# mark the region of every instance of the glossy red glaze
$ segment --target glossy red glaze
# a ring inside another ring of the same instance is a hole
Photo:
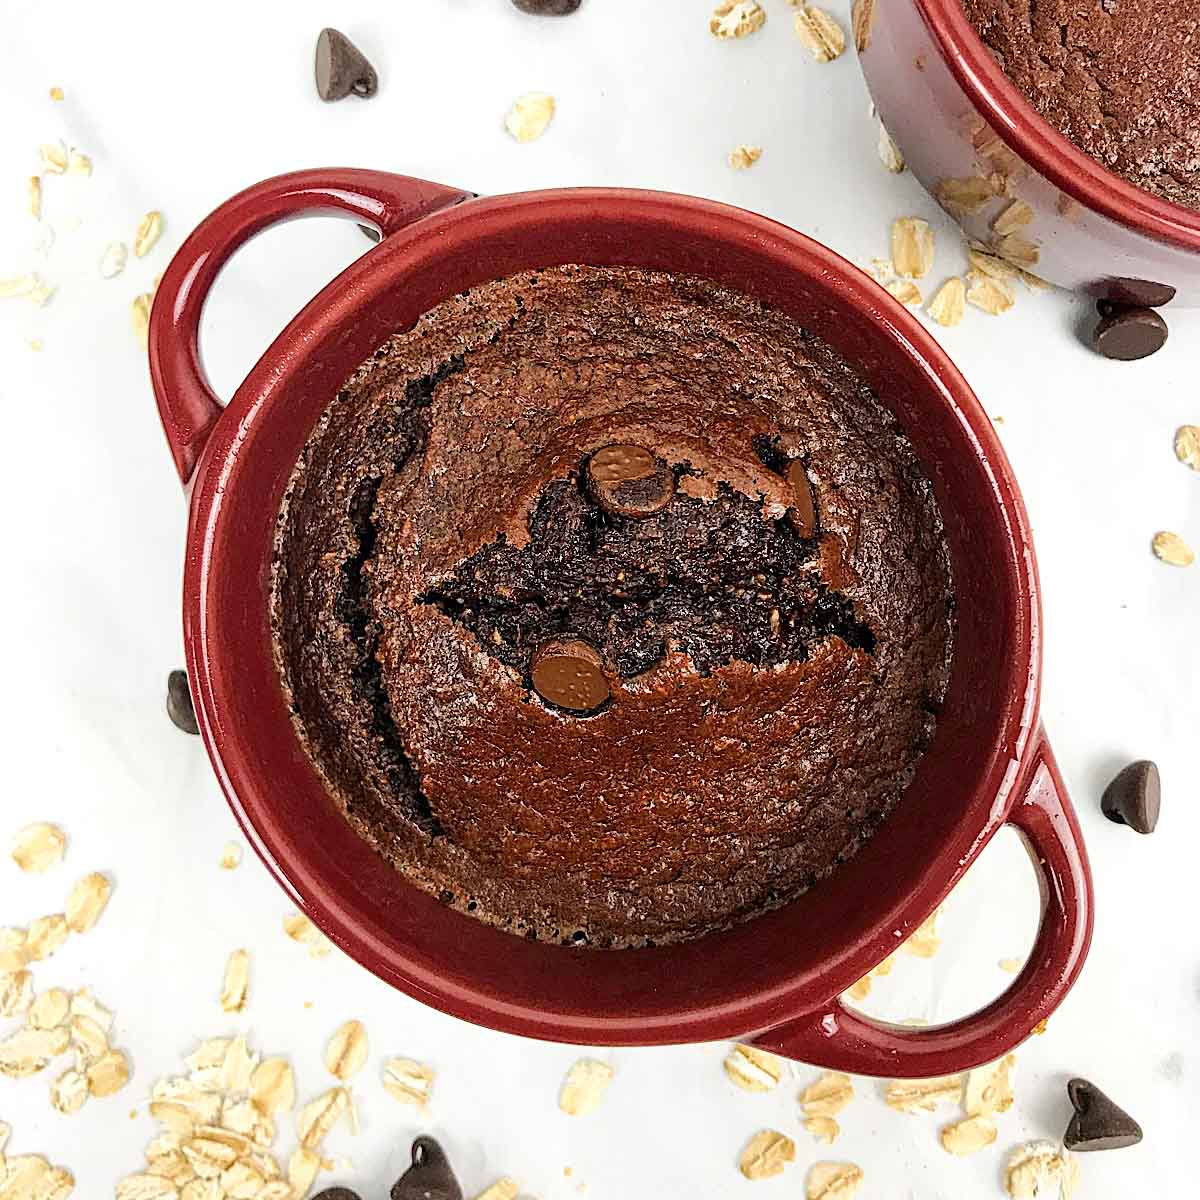
[[[1121,280],[1145,281],[1176,288],[1178,305],[1200,305],[1200,213],[1157,198],[1102,167],[1046,122],[1007,77],[968,21],[958,0],[890,0],[877,4],[870,42],[859,58],[879,113],[917,177],[933,194],[942,180],[989,174],[997,156],[979,152],[990,131],[1003,146],[999,159],[1011,178],[1013,195],[1032,205],[1035,220],[1020,233],[1038,246],[1039,262],[1029,268],[1050,282],[1103,297],[1122,298]],[[985,243],[991,235],[990,222],[1005,203],[998,199],[983,211],[960,220],[968,235]]]
[[[942,1073],[993,1058],[1017,1043],[1061,1000],[1083,963],[1091,928],[1090,887],[1083,846],[1037,723],[1040,645],[1037,579],[1026,516],[994,429],[961,376],[921,325],[871,280],[827,249],[770,220],[708,201],[657,193],[594,189],[551,191],[452,203],[464,194],[398,176],[332,170],[300,173],[259,184],[219,209],[187,240],[161,282],[150,326],[152,375],[172,453],[192,491],[183,608],[189,674],[202,735],[224,790],[249,839],[290,895],[342,948],[381,977],[417,998],[465,1019],[511,1033],[591,1044],[658,1044],[739,1036],[783,1026],[761,1038],[813,1061],[884,1074]],[[273,661],[268,616],[270,559],[277,507],[298,454],[323,409],[351,371],[389,335],[450,294],[517,271],[567,262],[632,265],[707,276],[791,313],[857,364],[903,422],[938,492],[951,545],[960,618],[955,668],[937,735],[901,805],[859,854],[805,897],[746,925],[677,947],[590,953],[524,941],[460,915],[406,884],[342,820],[294,735]],[[845,1014],[834,999],[913,931],[952,887],[996,830],[1010,819],[1028,836],[1047,879],[1044,925],[1030,966],[984,1014],[934,1030],[883,1027]],[[358,216],[373,195],[390,235],[325,288],[276,339],[220,416],[194,350],[204,287],[198,264],[215,263],[271,219],[302,212],[306,195],[317,212],[338,208]],[[402,228],[403,214],[430,213]]]

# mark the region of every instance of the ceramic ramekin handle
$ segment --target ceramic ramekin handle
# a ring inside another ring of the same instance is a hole
[[[180,478],[187,486],[222,407],[206,376],[199,351],[198,338],[202,310],[209,291],[225,261],[247,240],[273,224],[303,216],[343,216],[374,225],[385,237],[424,216],[469,198],[471,193],[407,176],[350,168],[298,171],[263,181],[233,197],[210,214],[183,243],[162,277],[151,311],[148,346],[151,377],[164,429]]]
[[[955,1073],[997,1059],[1022,1041],[1052,1013],[1072,986],[1086,957],[1093,925],[1091,882],[1082,837],[1045,735],[1039,730],[1036,748],[1007,819],[1021,834],[1038,869],[1042,895],[1042,916],[1037,938],[1023,970],[999,999],[967,1017],[940,1026],[916,1027],[894,1025],[864,1016],[836,1000],[813,1013],[766,1031],[750,1040],[763,1049],[826,1068],[874,1076],[917,1078]]]

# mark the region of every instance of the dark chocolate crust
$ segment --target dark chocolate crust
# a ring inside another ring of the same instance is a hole
[[[961,0],[966,13],[1011,80],[1027,95],[1042,116],[1092,158],[1150,193],[1180,205],[1200,210],[1200,11],[1193,0]]]
[[[281,509],[272,600],[277,653],[303,742],[354,827],[412,881],[481,919],[531,938],[607,947],[671,942],[723,927],[793,898],[856,851],[897,801],[931,735],[949,671],[952,598],[948,554],[933,491],[890,413],[828,346],[779,313],[705,281],[628,269],[562,267],[487,284],[443,303],[389,341],[349,379],[308,442]],[[615,441],[648,448],[675,473],[675,497],[663,511],[635,519],[603,511],[580,481],[588,455]],[[530,688],[530,659],[553,637],[583,637],[601,652],[612,697],[591,714],[559,710]],[[820,529],[805,539],[789,518],[788,463],[799,458],[812,485]]]

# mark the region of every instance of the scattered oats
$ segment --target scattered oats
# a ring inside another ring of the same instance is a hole
[[[968,286],[966,294],[967,301],[990,315],[999,315],[1011,309],[1015,303],[1015,295],[1011,286],[1007,281],[989,276],[973,270],[967,274]]]
[[[1078,1162],[1065,1148],[1049,1142],[1037,1141],[1020,1146],[1011,1154],[1005,1169],[1005,1186],[1009,1196],[1017,1200],[1049,1200],[1056,1195],[1068,1200],[1078,1183],[1079,1171]]]
[[[289,1063],[281,1058],[272,1058],[264,1060],[252,1073],[249,1090],[251,1099],[259,1111],[267,1118],[277,1113],[290,1111],[294,1105],[295,1091],[293,1070]]]
[[[58,86],[54,86],[49,89],[49,97],[52,101],[59,102],[63,101],[65,98],[65,94],[62,88]]]
[[[1031,1033],[1039,1036],[1044,1034],[1047,1030],[1048,1026],[1048,1019],[1044,1019],[1040,1021],[1032,1028]]]
[[[67,168],[67,173],[80,175],[91,176],[93,169],[93,163],[89,156],[75,149],[71,149],[68,155]]]
[[[947,280],[937,292],[930,303],[927,310],[932,319],[945,327],[953,327],[962,321],[965,311],[966,288],[963,278],[956,276]]]
[[[780,1083],[784,1068],[783,1061],[773,1054],[748,1045],[738,1043],[733,1046],[723,1063],[725,1073],[734,1084],[746,1091],[760,1093],[770,1091]]]
[[[922,278],[930,271],[934,258],[934,234],[927,221],[919,218],[906,217],[895,220],[891,233],[891,259],[897,274],[905,277]]]
[[[27,1012],[33,1003],[34,996],[32,976],[28,970],[22,970],[0,974],[0,1016],[9,1017],[21,1015]]]
[[[252,1138],[262,1122],[262,1117],[253,1101],[248,1098],[234,1101],[227,1098],[223,1103],[219,1123],[222,1128]]]
[[[189,1068],[193,1076],[210,1069],[219,1069],[223,1064],[231,1043],[231,1039],[216,1038],[204,1040],[191,1055],[185,1057],[184,1062]]]
[[[941,1103],[957,1103],[962,1099],[963,1083],[960,1075],[949,1075],[940,1077],[912,1080],[893,1080],[888,1083],[885,1093],[885,1102],[894,1110],[906,1113],[931,1112]]]
[[[988,1116],[974,1115],[962,1119],[943,1128],[939,1135],[942,1146],[948,1152],[957,1156],[968,1156],[974,1154],[995,1142],[997,1135],[996,1127]]]
[[[612,1080],[614,1073],[613,1068],[602,1061],[584,1058],[576,1061],[569,1070],[560,1091],[558,1103],[561,1110],[571,1116],[582,1116],[590,1114],[598,1108]]]
[[[27,297],[33,292],[38,283],[38,278],[34,273],[6,279],[0,279],[0,299]]]
[[[1013,198],[1013,183],[1011,177],[1002,171],[993,171],[988,174],[988,181],[995,196]]]
[[[247,1000],[249,977],[249,955],[245,949],[238,949],[230,955],[226,967],[220,999],[222,1010],[228,1013],[238,1013],[244,1010]]]
[[[294,1194],[299,1197],[305,1196],[311,1187],[321,1166],[322,1158],[312,1150],[301,1146],[296,1149],[289,1159],[287,1177]]]
[[[33,287],[27,294],[27,299],[38,307],[44,307],[55,293],[56,289],[52,286],[48,285],[35,275],[34,278],[35,282]]]
[[[38,996],[28,1011],[27,1022],[31,1027],[44,1030],[53,1029],[65,1024],[70,1008],[70,996],[61,988],[52,988]]]
[[[709,23],[710,33],[719,38],[725,39],[745,37],[761,28],[766,21],[766,13],[756,0],[722,0],[713,11]]]
[[[941,207],[951,215],[958,218],[979,213],[994,199],[993,187],[989,180],[980,176],[972,176],[963,178],[944,178],[936,187],[934,193]]]
[[[1040,259],[1040,250],[1037,245],[1017,233],[1010,233],[993,239],[992,246],[997,255],[1010,263],[1020,267],[1036,266]]]
[[[118,241],[113,241],[108,244],[100,260],[99,271],[102,278],[109,279],[116,277],[123,271],[127,263],[128,251],[125,243]]]
[[[29,178],[28,187],[28,204],[30,215],[35,219],[40,219],[42,203],[42,190],[40,177],[35,175]]]
[[[992,222],[992,229],[997,236],[1004,236],[1015,233],[1024,226],[1030,224],[1034,218],[1034,211],[1029,204],[1021,200],[1014,200],[995,217]]]
[[[226,870],[232,870],[237,868],[240,864],[242,860],[242,847],[237,843],[231,842],[226,844],[220,860],[220,866]]]
[[[891,280],[884,285],[886,291],[901,303],[908,306],[919,306],[922,302],[922,295],[917,285],[910,280],[904,279]],[[868,978],[868,988],[869,992],[869,976]]]
[[[73,1192],[75,1181],[70,1172],[64,1168],[51,1166],[41,1155],[26,1155],[7,1160],[7,1172],[0,1176],[0,1200],[66,1200]]]
[[[85,1017],[94,1022],[105,1033],[111,1030],[113,1018],[112,1012],[102,1004],[94,998],[89,988],[84,988],[74,993],[71,999],[71,1012],[73,1016]]]
[[[50,1093],[52,1106],[59,1112],[68,1115],[77,1112],[86,1102],[89,1090],[87,1077],[81,1072],[75,1069],[68,1069],[55,1080],[51,1087]]]
[[[1174,449],[1178,460],[1194,470],[1200,471],[1200,426],[1192,425],[1183,425],[1176,432],[1174,440]]]
[[[50,1060],[64,1053],[69,1046],[69,1036],[64,1028],[45,1030],[26,1027],[17,1031],[0,1043],[0,1073],[11,1078],[22,1078],[39,1072],[47,1066]]]
[[[800,40],[816,61],[822,63],[834,60],[843,53],[846,43],[845,33],[836,19],[823,9],[813,5],[803,4],[795,14],[795,31]]]
[[[111,883],[102,873],[94,872],[83,877],[76,883],[69,894],[66,906],[66,919],[71,931],[80,934],[85,933],[92,929],[105,909],[111,894]]]
[[[857,1192],[863,1181],[864,1176],[861,1168],[853,1164],[845,1163],[819,1162],[810,1169],[806,1183],[806,1200],[850,1200]]]
[[[388,1093],[401,1102],[423,1107],[429,1101],[435,1072],[429,1067],[413,1060],[404,1058],[392,1058],[385,1062],[383,1070],[383,1084]]]
[[[854,0],[851,12],[851,23],[856,49],[861,52],[869,47],[875,18],[876,0]]]
[[[247,1163],[239,1161],[230,1166],[222,1175],[220,1180],[222,1191],[229,1200],[254,1200],[258,1196],[266,1181],[260,1172]]]
[[[877,145],[879,159],[889,172],[899,174],[905,170],[905,162],[903,155],[898,146],[884,125],[880,120],[878,126],[878,140]]]
[[[67,151],[61,142],[42,144],[37,152],[44,171],[54,174],[64,174],[66,170],[68,161]]]
[[[867,271],[877,282],[883,283],[895,276],[894,267],[890,259],[885,259],[874,257],[870,261]]]
[[[873,982],[873,977],[870,973],[853,983],[843,994],[846,998],[855,1003],[860,1003],[868,997],[871,991]],[[897,281],[893,281],[885,285],[888,291],[895,294],[892,290]]]
[[[62,860],[66,846],[66,837],[61,828],[51,823],[37,823],[25,827],[15,835],[11,854],[13,859],[22,871],[33,873],[44,872]]]
[[[152,293],[144,293],[136,296],[133,300],[131,306],[131,322],[133,330],[143,348],[148,345],[148,326],[153,297]]]
[[[20,971],[30,960],[30,955],[26,930],[14,927],[0,927],[0,972]]]
[[[44,341],[39,337],[27,339],[27,343],[30,349],[35,352],[40,352],[44,347]]]
[[[340,1080],[345,1081],[358,1072],[366,1062],[368,1051],[368,1038],[363,1024],[357,1020],[351,1020],[344,1023],[332,1036],[325,1050],[324,1062],[330,1073]]]
[[[825,1072],[819,1079],[805,1089],[800,1096],[800,1103],[807,1117],[818,1116],[835,1116],[849,1104],[854,1096],[853,1084],[849,1076],[839,1072]]]
[[[109,1050],[94,1062],[87,1070],[87,1079],[91,1094],[98,1097],[110,1096],[122,1089],[129,1080],[130,1072],[128,1060],[120,1050]]]
[[[968,243],[968,258],[971,265],[976,271],[991,278],[1007,281],[1015,278],[1018,273],[1017,269],[1002,259],[990,253],[984,248],[975,243]]]
[[[1022,268],[1016,268],[1016,273],[1030,291],[1035,293],[1047,291],[1051,286],[1046,280]]]
[[[1014,1100],[1010,1076],[1016,1060],[1014,1055],[1010,1054],[1003,1058],[985,1066],[971,1070],[968,1074],[965,1089],[964,1106],[968,1114],[985,1116],[1006,1111],[1011,1107]]]
[[[259,1062],[259,1056],[250,1053],[244,1036],[239,1035],[230,1042],[220,1068],[220,1085],[224,1090],[239,1092],[248,1091],[253,1072]]]
[[[70,931],[65,915],[60,913],[37,918],[30,924],[27,937],[27,947],[30,961],[41,961],[53,955],[67,941]]]
[[[742,1151],[738,1165],[743,1176],[754,1181],[770,1178],[781,1174],[789,1163],[794,1162],[796,1149],[794,1141],[776,1130],[762,1130],[751,1138]]]
[[[88,1062],[93,1062],[103,1057],[109,1050],[108,1039],[105,1029],[93,1019],[82,1014],[72,1016],[70,1023],[70,1033],[72,1041],[82,1052]]]
[[[141,258],[147,255],[159,239],[162,230],[163,222],[162,214],[157,210],[152,210],[143,217],[136,230],[133,241],[133,249],[136,257]]]
[[[220,1094],[202,1089],[189,1078],[166,1078],[156,1082],[152,1090],[153,1102],[175,1106],[183,1109],[196,1124],[213,1124],[218,1118],[221,1106]],[[164,1117],[174,1129],[174,1123]]]
[[[0,1161],[2,1161],[11,1133],[11,1126],[4,1121],[0,1121]]]
[[[314,958],[325,957],[332,948],[332,944],[317,928],[308,917],[297,913],[285,918],[283,924],[285,933],[292,939],[309,947],[310,956]]]
[[[333,1087],[299,1110],[297,1117],[297,1128],[302,1148],[314,1150],[349,1107],[349,1095],[343,1087]]]
[[[515,100],[505,119],[505,128],[518,143],[529,143],[539,138],[545,132],[555,113],[555,100],[550,94],[539,92],[531,92],[520,96]]]
[[[518,1184],[509,1177],[502,1177],[476,1196],[474,1200],[516,1200],[520,1189]]]
[[[1176,567],[1188,567],[1195,561],[1195,553],[1183,538],[1171,531],[1160,531],[1155,534],[1152,541],[1153,553],[1163,562]]]
[[[184,1104],[172,1101],[152,1100],[149,1107],[151,1116],[166,1126],[169,1132],[156,1139],[147,1150],[147,1158],[152,1159],[182,1140],[188,1140],[194,1135],[196,1123],[190,1111]]]
[[[745,170],[752,166],[761,156],[763,152],[762,147],[742,144],[736,147],[728,156],[728,163],[734,170]]]
[[[833,1117],[815,1116],[806,1119],[803,1123],[805,1130],[811,1134],[819,1141],[825,1144],[832,1144],[841,1131],[837,1121]]]
[[[1007,973],[1016,974],[1022,969],[1023,964],[1023,960],[1015,957],[1005,957],[998,960],[998,966]],[[1002,419],[992,418],[1002,424]]]

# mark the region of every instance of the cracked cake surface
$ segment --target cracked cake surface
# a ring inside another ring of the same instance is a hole
[[[1099,163],[1150,193],[1177,204],[1200,211],[1200,11],[1192,0],[961,0],[964,11],[1005,72],[1047,121]]]
[[[709,282],[634,269],[567,266],[495,281],[446,301],[388,340],[346,383],[308,440],[279,515],[272,610],[277,656],[302,742],[352,826],[411,881],[476,917],[527,937],[606,948],[671,942],[723,927],[794,898],[854,853],[896,804],[930,738],[949,675],[953,604],[948,554],[933,491],[892,415],[833,350],[784,315]],[[597,493],[590,465],[602,451],[627,450],[653,464],[628,486],[632,517]],[[534,664],[550,650],[592,677],[586,705],[539,686]],[[797,519],[797,477],[810,504],[807,519]]]

